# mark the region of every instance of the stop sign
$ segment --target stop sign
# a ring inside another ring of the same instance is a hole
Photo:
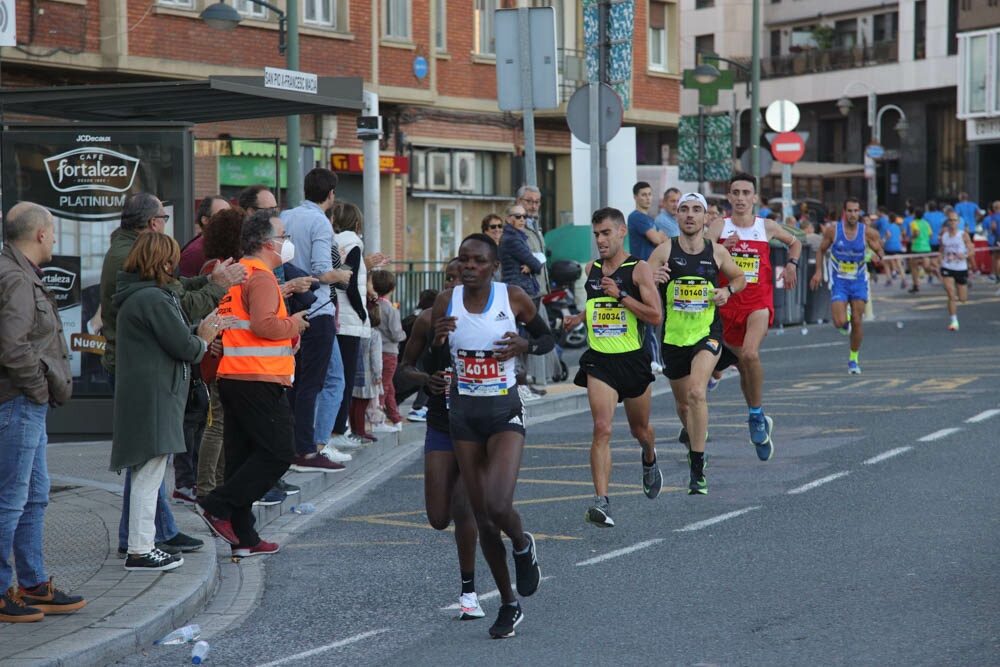
[[[804,154],[805,148],[805,143],[801,135],[795,132],[783,132],[776,135],[774,139],[771,143],[771,151],[774,158],[783,163],[788,164],[792,164],[801,159]]]

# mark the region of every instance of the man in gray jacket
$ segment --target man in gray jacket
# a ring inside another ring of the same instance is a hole
[[[81,596],[69,596],[54,587],[44,571],[42,541],[44,513],[48,500],[50,483],[46,463],[46,417],[49,406],[63,405],[71,398],[72,382],[69,354],[55,300],[44,285],[40,264],[50,261],[55,240],[54,220],[48,210],[34,203],[23,202],[13,206],[5,221],[6,241],[0,257],[0,385],[0,459],[0,622],[29,622],[41,620],[45,614],[71,613],[87,604]],[[11,589],[13,570],[7,558],[13,552],[19,588]]]

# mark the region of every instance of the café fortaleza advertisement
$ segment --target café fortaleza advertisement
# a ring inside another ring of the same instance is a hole
[[[56,242],[53,261],[42,267],[46,283],[57,300],[71,358],[75,396],[110,396],[112,386],[99,360],[104,350],[99,292],[102,264],[113,231],[119,227],[122,208],[127,197],[144,191],[160,197],[170,218],[165,232],[177,236],[188,233],[192,211],[192,137],[186,126],[174,126],[143,128],[91,125],[10,125],[4,128],[2,143],[3,214],[20,201],[31,201],[49,208],[55,220]]]

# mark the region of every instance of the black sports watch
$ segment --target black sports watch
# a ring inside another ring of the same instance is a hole
[[[620,293],[617,299],[620,303],[624,298],[626,298],[630,296],[624,289],[620,289]]]

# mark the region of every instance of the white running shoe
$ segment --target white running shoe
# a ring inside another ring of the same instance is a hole
[[[652,361],[650,365],[651,372],[655,375],[660,375],[663,371],[663,366],[655,361]]]
[[[340,434],[332,437],[329,441],[327,447],[334,447],[342,451],[347,450],[356,450],[361,448],[361,443],[351,438],[346,434]]]
[[[334,462],[339,463],[345,463],[352,460],[352,456],[350,454],[341,451],[335,447],[328,444],[320,451],[321,455]]]
[[[372,427],[370,430],[373,432],[382,433],[391,433],[400,432],[402,428],[402,423],[394,424],[387,421]]]
[[[478,600],[478,595],[474,592],[472,593],[463,593],[460,597],[460,611],[459,620],[473,620],[485,617],[485,613]]]

